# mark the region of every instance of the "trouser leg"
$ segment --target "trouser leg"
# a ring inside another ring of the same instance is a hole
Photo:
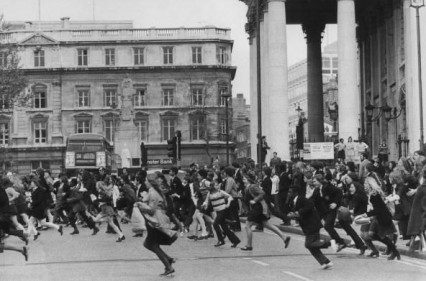
[[[361,249],[364,245],[363,241],[353,228],[351,226],[348,222],[341,220],[339,220],[339,222],[342,227],[346,232],[352,239],[355,242],[356,248]]]
[[[337,244],[344,244],[344,241],[339,235],[336,231],[334,227],[335,222],[336,218],[336,211],[333,210],[326,214],[324,218],[324,229],[327,231],[331,238],[335,240]]]
[[[323,254],[320,248],[325,244],[321,242],[319,233],[317,233],[315,234],[306,235],[305,240],[305,247],[309,250],[311,254],[321,265],[326,264],[330,262],[328,258]]]

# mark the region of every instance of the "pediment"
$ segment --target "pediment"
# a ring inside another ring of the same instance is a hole
[[[178,116],[179,114],[179,113],[172,111],[169,110],[161,113],[159,114],[162,116]]]
[[[74,118],[79,119],[79,118],[81,119],[88,118],[92,118],[93,116],[92,114],[86,113],[77,113],[79,114],[75,114],[74,117]]]
[[[107,118],[111,118],[115,117],[114,118],[119,116],[119,114],[115,112],[108,112],[100,115],[102,116],[100,117]]]
[[[145,112],[137,111],[135,114],[135,118],[145,118],[149,117],[149,114]]]
[[[206,112],[202,110],[198,109],[190,111],[189,110],[188,115],[206,115]]]
[[[58,44],[59,42],[43,34],[39,33],[35,33],[30,36],[22,41],[21,41],[20,45],[47,45]]]

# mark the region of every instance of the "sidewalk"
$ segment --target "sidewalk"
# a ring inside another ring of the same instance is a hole
[[[396,245],[401,255],[409,256],[409,257],[421,259],[426,260],[426,252],[421,252],[417,251],[413,252],[409,251],[409,247],[405,245],[409,240],[404,240],[398,239]],[[303,235],[302,229],[298,226],[285,226],[281,225],[282,221],[278,218],[273,216],[270,221],[280,229],[284,232],[296,234]],[[336,230],[340,236],[344,239],[347,244],[351,243],[351,239],[342,228],[336,228]],[[386,246],[380,242],[376,241],[373,241],[377,249],[381,252],[386,250]],[[328,233],[322,228],[320,233],[323,239],[330,239]],[[359,235],[360,232],[360,226],[358,225],[352,224],[352,226]],[[240,217],[240,222],[245,222],[247,217]],[[365,253],[369,253],[368,249]]]

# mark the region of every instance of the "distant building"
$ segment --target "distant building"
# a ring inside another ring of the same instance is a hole
[[[74,22],[65,17],[58,22],[24,23],[12,23],[10,31],[0,34],[0,44],[12,44],[18,48],[25,73],[29,80],[28,90],[33,93],[32,107],[0,111],[1,145],[9,160],[2,157],[0,164],[2,169],[13,169],[24,174],[39,167],[49,168],[57,172],[63,167],[67,136],[76,133],[100,133],[114,144],[115,153],[128,159],[126,166],[140,167],[140,141],[144,142],[148,150],[148,159],[167,159],[166,140],[172,138],[179,129],[182,133],[182,165],[186,166],[193,162],[208,164],[212,155],[226,155],[224,142],[221,136],[225,126],[225,101],[221,94],[229,91],[237,68],[231,65],[232,42],[229,29],[211,27],[190,28],[136,29],[130,21],[108,21]],[[130,97],[124,95],[125,87],[132,93]],[[131,124],[125,131],[122,124]]]
[[[238,93],[236,98],[233,98],[233,128],[236,146],[235,151],[235,155],[237,159],[248,158],[252,158],[251,154],[250,131],[250,105],[246,104],[246,100],[242,94]]]
[[[296,127],[299,121],[300,114],[307,119],[304,132],[304,136],[307,141],[312,141],[308,133],[307,124],[309,121],[309,113],[307,109],[307,102],[308,96],[307,91],[308,87],[307,64],[307,60],[305,59],[290,66],[288,70],[288,91],[289,105],[288,109],[289,123],[289,139],[294,141],[296,138]],[[324,121],[326,141],[330,133],[330,129],[334,124],[329,115],[329,106],[338,102],[338,98],[336,81],[338,68],[337,47],[337,41],[324,47],[322,54],[322,77],[324,86],[323,90],[326,95],[324,95]]]

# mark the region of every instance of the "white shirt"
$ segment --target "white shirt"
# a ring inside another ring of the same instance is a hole
[[[276,175],[275,175],[271,177],[272,185],[271,191],[271,195],[273,195],[278,194],[279,190],[279,177]]]

